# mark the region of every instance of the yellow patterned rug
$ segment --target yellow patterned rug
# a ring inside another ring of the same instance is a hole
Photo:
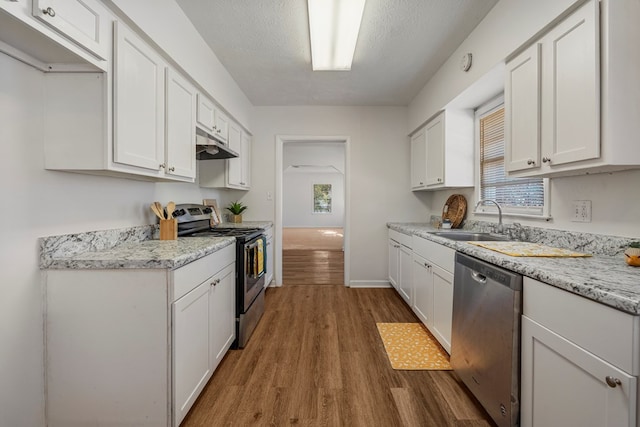
[[[394,370],[451,370],[448,354],[421,323],[376,323],[379,332],[392,367]]]

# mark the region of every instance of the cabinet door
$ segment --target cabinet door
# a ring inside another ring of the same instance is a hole
[[[636,408],[637,378],[629,375],[535,322],[526,316],[522,316],[522,373],[521,396],[521,423],[522,427],[570,426],[592,427],[612,426],[636,426]],[[611,386],[607,384],[607,379],[611,382]]]
[[[540,168],[540,146],[541,142],[540,123],[541,84],[540,57],[541,47],[540,43],[536,43],[506,64],[505,101],[505,170],[510,171],[517,171],[534,168]]]
[[[165,64],[162,58],[133,32],[124,26],[115,22],[114,109],[114,162],[159,171],[166,167],[164,150],[165,142]]]
[[[543,141],[543,161],[551,166],[595,158],[600,156],[600,121],[599,24],[599,1],[591,1],[550,31],[543,39],[543,101],[542,105]]]
[[[229,120],[227,116],[223,112],[216,108],[215,113],[215,128],[214,126],[215,136],[220,140],[225,143],[228,141],[229,131]]]
[[[426,186],[433,186],[444,185],[444,166],[445,144],[444,121],[444,115],[442,114],[427,124],[425,131],[426,139]]]
[[[242,176],[241,185],[246,189],[250,188],[251,162],[251,147],[252,141],[250,136],[243,131],[241,134],[241,144]]]
[[[431,270],[432,274],[433,294],[433,302],[432,331],[435,337],[449,354],[451,350],[452,315],[453,311],[453,276],[454,275],[435,265],[432,265]]]
[[[418,316],[425,326],[429,325],[432,321],[433,299],[433,285],[431,271],[431,265],[423,258],[416,254],[413,254],[412,274],[414,289],[413,311]]]
[[[210,377],[212,372],[209,357],[209,341],[210,337],[209,324],[209,302],[210,282],[206,281],[178,300],[172,305],[173,325],[173,339],[172,343],[173,361],[173,403],[174,425],[178,426],[189,410]]]
[[[197,98],[197,124],[208,132],[212,134],[214,133],[215,119],[215,108],[213,102],[208,99],[204,94],[198,93]]]
[[[389,270],[388,275],[389,281],[394,288],[398,291],[399,275],[399,251],[400,245],[390,238],[388,241],[389,266]]]
[[[234,122],[232,122],[229,127],[229,147],[235,152],[239,153],[239,157],[230,159],[227,160],[227,185],[234,187],[241,187],[242,177],[242,131],[239,125]]]
[[[423,129],[411,137],[411,185],[412,189],[420,189],[425,187],[426,183],[426,161],[427,163],[426,154],[427,156],[426,137],[425,130]]]
[[[107,60],[110,46],[108,36],[108,17],[104,8],[96,0],[33,0],[33,16],[57,30],[102,60]]]
[[[167,69],[167,78],[166,119],[166,154],[167,174],[195,179],[195,126],[196,104],[196,89],[180,75],[172,69]]]
[[[209,357],[209,361],[212,372],[215,370],[231,345],[235,338],[236,328],[235,305],[235,264],[231,264],[225,268],[212,279],[212,285],[210,286],[209,305],[210,344]]]
[[[399,279],[398,290],[403,299],[412,307],[413,290],[412,271],[412,254],[411,250],[400,244],[399,253]]]

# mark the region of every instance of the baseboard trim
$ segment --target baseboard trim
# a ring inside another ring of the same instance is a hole
[[[351,280],[348,285],[353,288],[387,288],[392,287],[388,281],[384,280]]]

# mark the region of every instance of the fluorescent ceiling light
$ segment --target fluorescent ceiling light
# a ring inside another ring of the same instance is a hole
[[[365,0],[308,0],[312,63],[313,70],[350,70],[353,58],[365,4]]]

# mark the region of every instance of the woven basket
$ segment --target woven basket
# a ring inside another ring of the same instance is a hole
[[[446,202],[443,208],[442,219],[443,220],[447,219],[451,221],[452,228],[458,228],[465,216],[466,212],[467,204],[466,200],[464,196],[460,194],[454,194],[449,197]]]

